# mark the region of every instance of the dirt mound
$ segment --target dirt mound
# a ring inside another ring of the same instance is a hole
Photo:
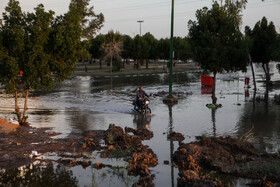
[[[136,130],[128,127],[125,127],[125,132],[128,133],[130,132],[137,136],[138,136],[142,139],[140,140],[151,140],[149,139],[153,138],[153,132],[146,129],[140,129]]]
[[[5,119],[0,117],[0,134],[3,133],[8,133],[15,132],[19,126],[19,125],[7,122],[9,121]]]
[[[238,139],[227,136],[229,137],[209,138],[201,138],[201,140],[197,142],[192,142],[187,144],[181,143],[179,148],[173,155],[173,161],[179,166],[179,175],[178,184],[182,185],[198,183],[204,184],[208,184],[212,186],[223,186],[223,183],[219,180],[204,172],[207,170],[249,178],[257,179],[261,179],[265,177],[269,180],[276,182],[280,182],[280,156],[275,154],[269,154],[265,153],[261,154],[256,152],[253,144],[246,142],[242,142]]]
[[[128,171],[128,175],[140,176],[138,183],[134,186],[153,186],[154,175],[151,175],[149,168],[151,167],[155,167],[158,163],[157,155],[147,146],[143,145],[142,142],[143,139],[151,138],[153,135],[153,133],[147,130],[135,130],[131,128],[125,127],[126,134],[122,128],[114,125],[115,124],[110,124],[109,128],[105,133],[104,141],[108,145],[106,150],[100,156],[104,158],[109,157],[118,158],[122,157],[123,158],[127,158],[129,164]],[[136,135],[127,134],[131,132]]]

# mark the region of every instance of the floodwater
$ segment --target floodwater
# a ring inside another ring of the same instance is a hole
[[[218,74],[216,93],[219,102],[223,107],[216,110],[208,109],[205,105],[212,102],[207,89],[201,87],[200,79],[201,71],[194,70],[173,74],[173,91],[178,93],[179,103],[173,107],[163,104],[162,97],[152,95],[163,91],[168,91],[168,74],[164,74],[120,76],[114,77],[75,76],[55,86],[51,92],[39,92],[33,93],[28,101],[28,121],[35,127],[51,127],[55,131],[62,133],[59,137],[64,137],[73,132],[82,132],[88,130],[106,130],[111,123],[123,127],[130,127],[138,129],[147,128],[154,132],[154,137],[150,140],[142,142],[151,148],[158,155],[159,165],[151,170],[156,176],[154,180],[155,186],[176,186],[178,173],[177,169],[162,163],[166,160],[170,160],[172,153],[178,148],[178,143],[170,141],[168,134],[173,131],[182,133],[185,138],[184,142],[194,141],[196,136],[223,136],[230,135],[234,137],[240,137],[254,127],[250,140],[256,144],[260,149],[264,149],[270,152],[276,152],[280,150],[280,103],[279,99],[280,88],[267,91],[263,85],[262,70],[259,66],[255,66],[258,81],[256,94],[252,88],[244,88],[244,76],[251,76],[251,72],[241,73]],[[80,186],[130,186],[137,181],[136,177],[127,176],[126,171],[108,169],[96,170],[90,167],[85,169],[77,165],[71,169]],[[150,106],[153,115],[144,117],[133,113],[131,104],[139,85],[144,87],[145,91],[152,96]],[[0,102],[0,115],[8,118],[13,117],[14,99],[7,95],[1,95]],[[97,154],[97,159],[91,161],[94,163],[100,160],[104,163],[110,163],[116,165],[124,165],[123,161],[111,159],[100,159]],[[272,80],[280,80],[280,75],[275,67],[277,63],[271,63]],[[247,179],[230,178],[229,180],[236,186],[245,186]],[[18,103],[23,106],[23,97]],[[249,84],[253,87],[251,79]]]

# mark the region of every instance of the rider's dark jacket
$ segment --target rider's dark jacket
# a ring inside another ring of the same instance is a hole
[[[145,96],[148,97],[149,97],[145,91],[143,89],[142,93],[140,90],[138,90],[136,96],[136,101],[139,101],[140,97],[142,100]]]

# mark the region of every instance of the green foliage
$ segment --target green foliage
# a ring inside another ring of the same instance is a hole
[[[105,42],[105,35],[101,34],[97,35],[94,39],[92,39],[90,43],[91,43],[90,45],[89,52],[92,56],[94,58],[100,59],[102,57],[103,53],[103,51],[101,49],[102,44]]]
[[[154,59],[158,58],[156,56],[156,47],[158,42],[153,35],[148,32],[149,33],[147,33],[141,37],[147,42],[147,43],[149,47],[146,49],[148,53],[148,54],[147,58],[150,59]]]
[[[275,54],[275,51],[277,43],[277,35],[274,24],[271,22],[268,24],[267,18],[263,17],[262,20],[257,22],[252,31],[248,26],[245,28],[245,32],[249,42],[249,49],[251,56],[253,62],[257,63],[261,63],[266,76],[266,86],[270,85],[270,76],[268,63],[272,60],[274,59],[273,54]]]
[[[174,37],[174,50],[175,54],[174,59],[182,60],[186,60],[190,58],[190,53],[189,55],[190,47],[188,42],[188,38],[187,37],[183,38],[178,37]]]
[[[123,58],[133,58],[133,53],[132,51],[134,43],[133,39],[128,35],[124,35],[122,36],[123,38],[123,52],[122,54]]]
[[[103,14],[95,15],[92,8],[86,8],[89,4],[89,0],[71,0],[69,10],[66,14],[54,18],[54,11],[45,12],[43,4],[39,4],[32,13],[23,13],[18,1],[14,0],[10,0],[3,14],[3,18],[0,27],[0,77],[0,83],[6,86],[6,91],[11,92],[16,91],[19,83],[19,71],[24,71],[21,80],[27,93],[31,89],[38,89],[42,87],[50,89],[53,83],[65,80],[71,76],[75,69],[75,65],[79,59],[83,59],[88,57],[88,42],[81,40],[89,37],[97,31],[102,25],[104,19]],[[23,112],[25,114],[27,106]]]
[[[248,62],[248,56],[246,50],[246,42],[239,29],[238,22],[236,18],[232,14],[228,13],[224,7],[220,7],[217,3],[214,3],[211,10],[208,10],[206,7],[196,12],[197,21],[189,21],[189,33],[188,37],[192,52],[193,59],[200,64],[203,69],[213,72],[214,74],[219,73],[224,71],[237,71],[239,70],[246,71],[246,67]]]
[[[16,88],[18,81],[18,73],[23,65],[21,60],[25,52],[24,47],[25,43],[24,38],[25,38],[24,27],[24,15],[22,12],[18,2],[14,0],[10,0],[6,9],[5,7],[6,12],[3,13],[3,19],[4,23],[1,25],[0,42],[1,42],[0,47],[1,54],[0,61],[0,80],[2,84],[6,86],[6,90],[9,92],[13,92]]]
[[[258,63],[268,63],[272,58],[272,54],[276,46],[277,42],[277,35],[274,24],[271,22],[268,24],[267,18],[263,17],[262,20],[257,22],[254,27],[252,31],[250,31],[249,27],[247,27],[246,34],[251,38],[252,42],[251,51],[252,61]]]
[[[278,34],[277,37],[277,42],[276,46],[273,51],[272,54],[272,60],[280,62],[280,34]]]
[[[134,42],[133,55],[135,59],[142,59],[140,60],[147,59],[149,56],[149,52],[151,48],[151,46],[149,46],[148,42],[142,37],[138,35],[136,37],[135,35]]]
[[[157,56],[161,59],[169,59],[170,41],[169,39],[165,38],[166,39],[161,39],[158,41],[157,50]]]
[[[169,53],[170,41],[168,38],[157,40],[152,34],[148,33],[142,36],[137,35],[133,38],[127,35],[120,35],[122,39],[118,39],[122,42],[122,58],[126,59],[130,58],[134,59],[143,60],[148,59],[147,61],[151,59],[169,59]],[[187,38],[174,37],[174,45],[175,59],[186,60],[190,58],[190,46]],[[90,41],[91,45],[89,51],[93,58],[101,58],[105,55],[104,50],[100,50],[107,37],[109,36],[100,34],[94,38]]]

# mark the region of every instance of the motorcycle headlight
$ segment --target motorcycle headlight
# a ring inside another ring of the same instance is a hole
[[[149,102],[147,99],[145,102],[146,105],[150,103]]]

